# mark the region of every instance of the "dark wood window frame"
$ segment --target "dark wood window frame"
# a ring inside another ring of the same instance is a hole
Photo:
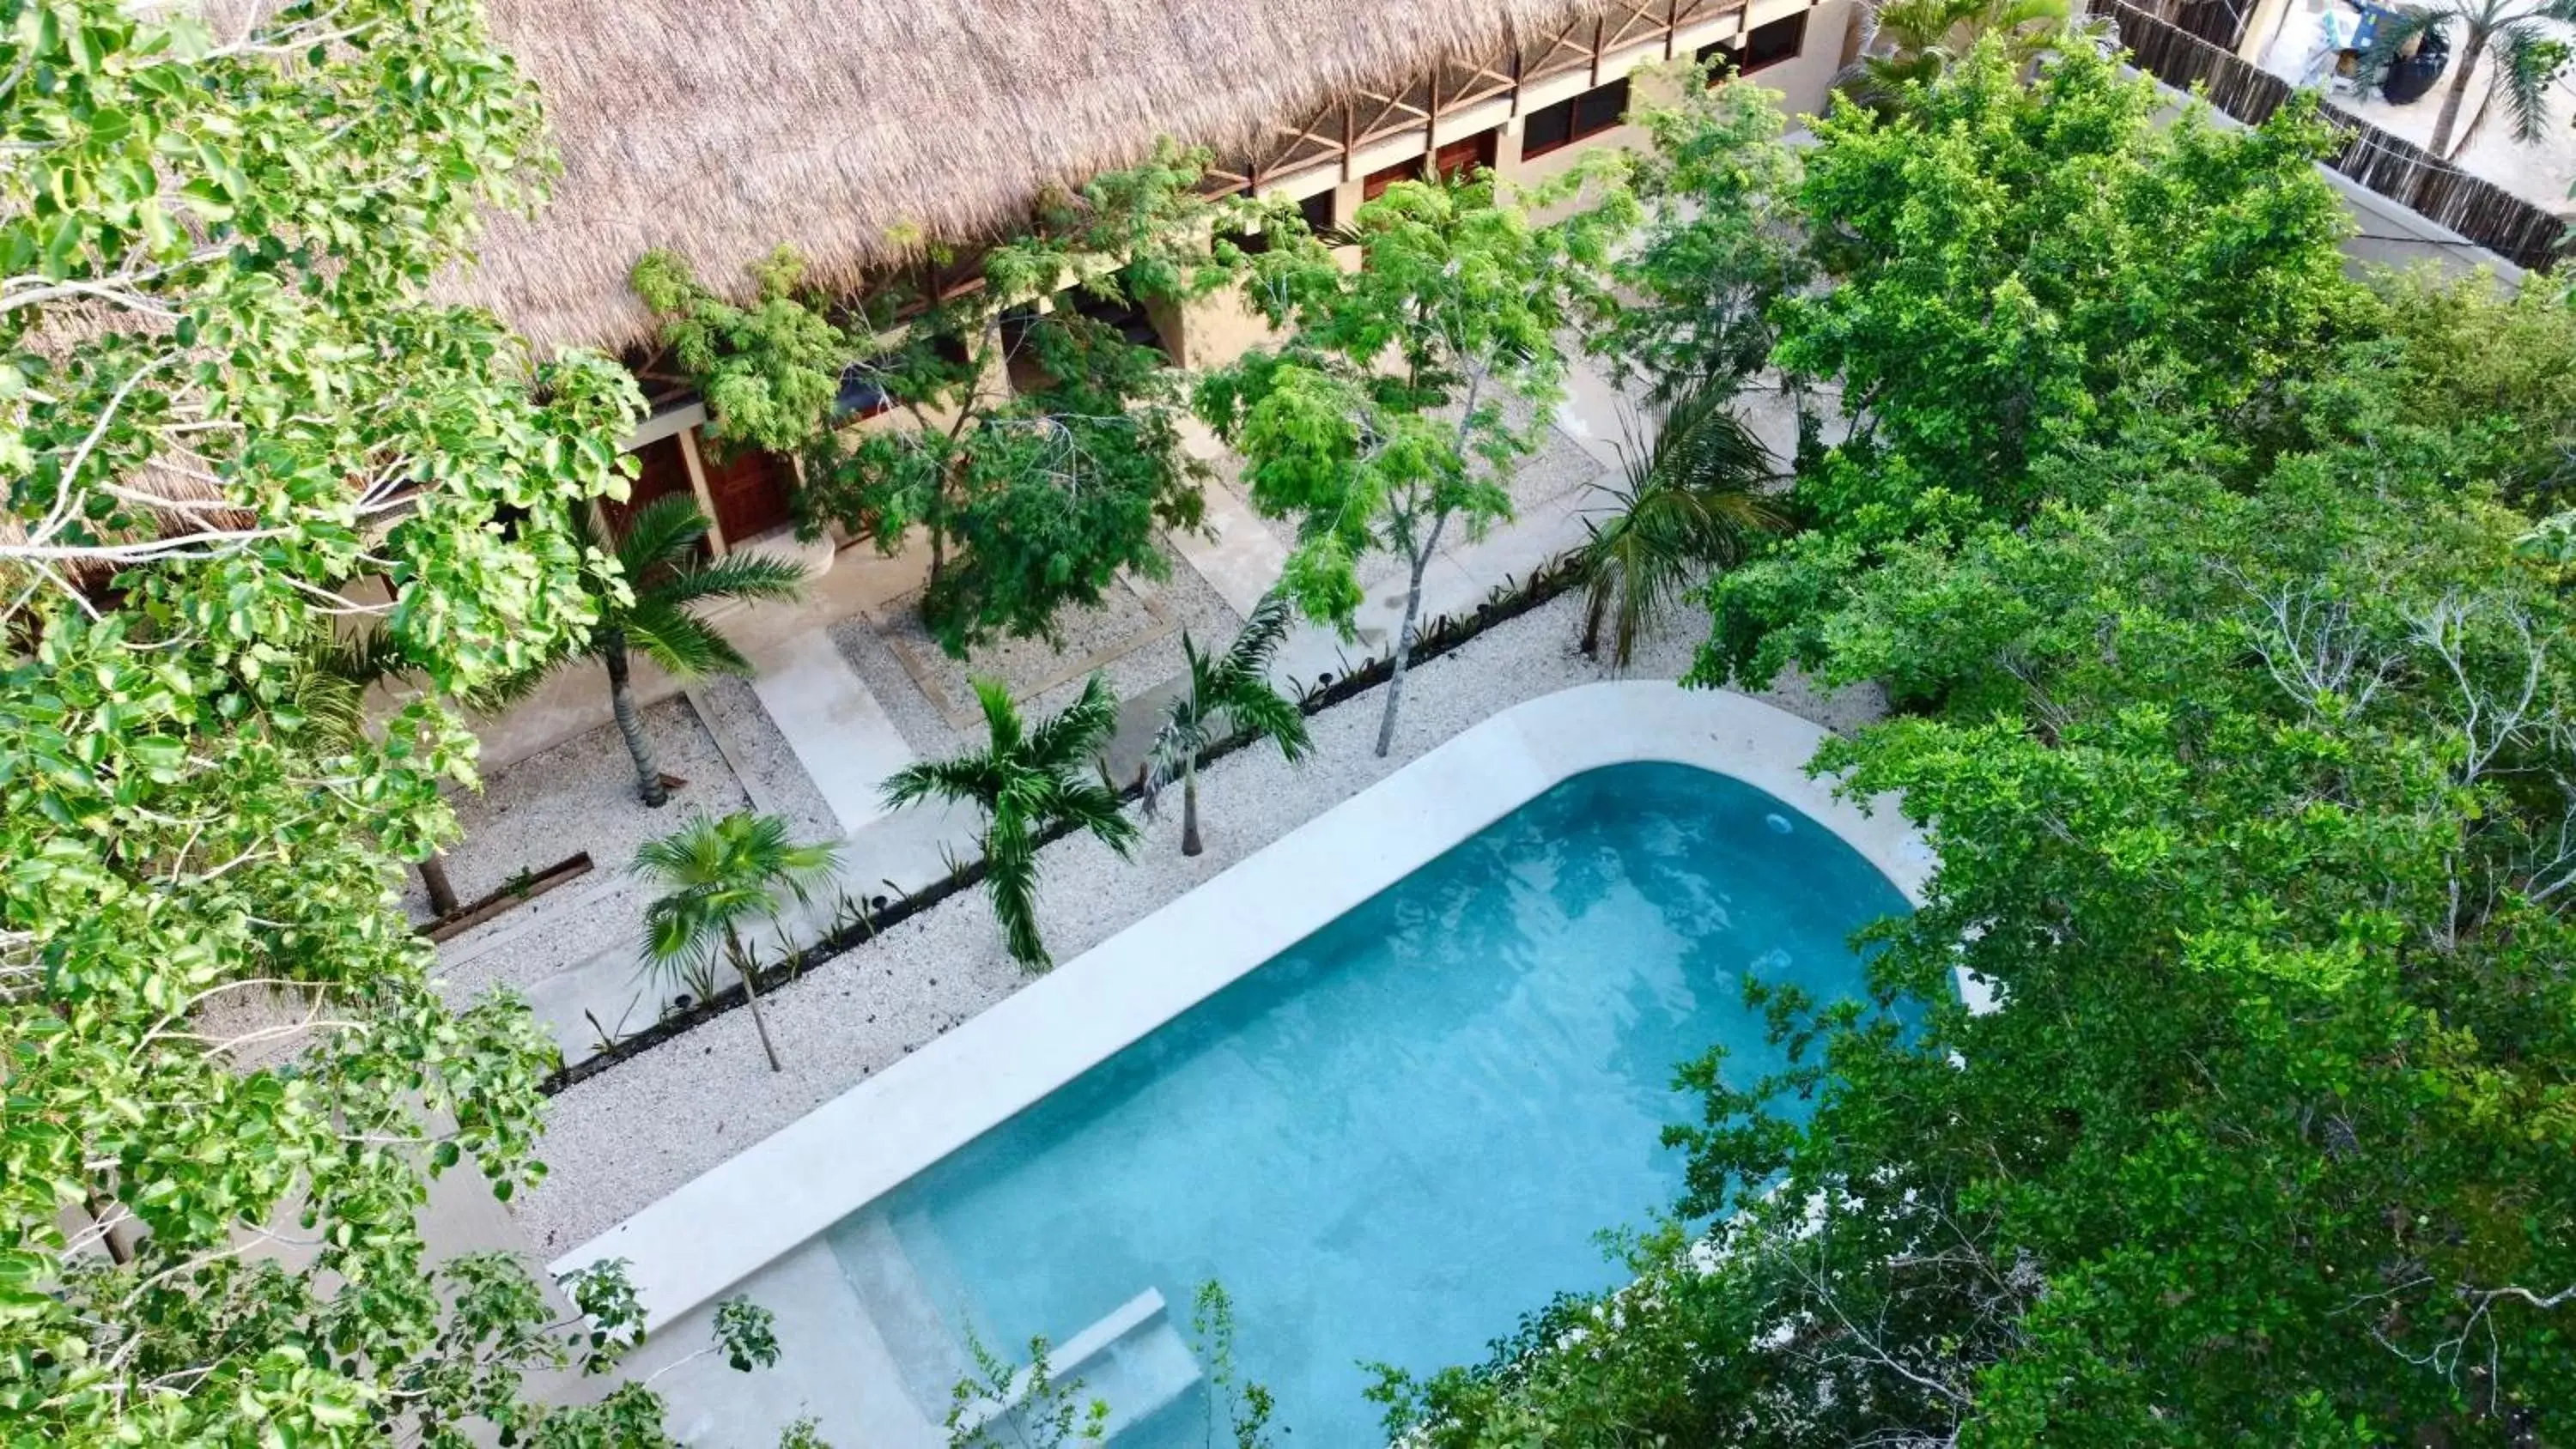
[[[1751,75],[1802,55],[1808,11],[1802,10],[1746,31],[1740,43],[1717,42],[1701,47],[1694,58],[1704,65],[1712,58],[1724,58],[1728,68],[1711,74],[1711,85],[1734,76]]]
[[[1623,122],[1629,103],[1629,78],[1623,77],[1529,113],[1523,119],[1522,159],[1533,159],[1615,128]]]

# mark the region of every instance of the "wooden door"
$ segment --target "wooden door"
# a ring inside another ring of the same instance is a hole
[[[736,448],[722,457],[703,456],[706,480],[720,532],[729,549],[792,522],[793,464],[786,457],[749,448]]]
[[[1398,181],[1421,180],[1424,176],[1420,159],[1408,159],[1370,174],[1363,179],[1363,202],[1376,200],[1392,185]]]
[[[1439,147],[1433,157],[1433,170],[1441,179],[1464,180],[1477,168],[1491,169],[1495,165],[1497,134],[1495,130],[1488,130],[1454,140]]]
[[[630,483],[629,496],[624,502],[611,499],[599,500],[612,536],[623,537],[633,514],[645,505],[671,495],[695,496],[677,435],[657,439],[634,450],[640,464],[640,474]]]

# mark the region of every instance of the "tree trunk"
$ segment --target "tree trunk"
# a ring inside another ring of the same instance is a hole
[[[2490,37],[2472,27],[2455,59],[2458,67],[2447,90],[2427,149],[2437,157],[2447,158],[2450,154],[2449,143],[2460,114],[2471,79]]]
[[[1203,847],[1199,822],[1199,799],[1195,755],[1185,763],[1184,775],[1182,853],[1186,856],[1196,856],[1202,853]]]
[[[1405,607],[1397,638],[1386,702],[1374,752],[1379,759],[1388,756],[1395,730],[1421,602],[1423,578],[1447,518],[1443,513],[1412,562]]]
[[[1596,658],[1602,621],[1606,609],[1600,596],[1595,593],[1588,596],[1585,624],[1580,643],[1580,652],[1587,658]]]
[[[460,902],[446,872],[441,854],[434,854],[418,863],[417,869],[427,892],[433,918],[443,918],[457,912]]]
[[[629,676],[629,664],[622,631],[603,631],[602,656],[609,676],[613,717],[635,765],[640,800],[649,807],[660,808],[668,802],[668,792],[661,782],[661,772],[635,706]]]
[[[769,1068],[775,1073],[782,1072],[783,1068],[766,1027],[765,1017],[759,999],[751,968],[742,954],[734,932],[728,927],[726,939],[727,954],[745,988],[747,1005]]]

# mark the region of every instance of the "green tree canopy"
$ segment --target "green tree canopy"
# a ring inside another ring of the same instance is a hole
[[[1233,367],[1203,380],[1196,395],[1199,414],[1243,454],[1251,504],[1267,516],[1294,520],[1300,532],[1282,586],[1309,617],[1350,630],[1363,598],[1359,564],[1374,551],[1394,553],[1409,571],[1376,753],[1390,750],[1430,561],[1453,526],[1471,536],[1510,514],[1507,473],[1532,451],[1562,385],[1565,363],[1559,335],[1583,311],[1605,308],[1609,251],[1637,216],[1633,196],[1618,186],[1555,224],[1538,225],[1483,174],[1463,181],[1397,182],[1353,220],[1362,262],[1349,272],[1318,244],[1276,247],[1256,260],[1253,294],[1277,325],[1295,327],[1286,347],[1250,352]],[[1516,421],[1504,405],[1514,398],[1528,410]]]
[[[1706,1243],[1676,1232],[1644,1244],[1614,1332],[1589,1304],[1561,1306],[1485,1373],[1452,1375],[1409,1404],[1440,1445],[1887,1442],[2013,1445],[2520,1443],[2555,1437],[2576,1394],[2576,993],[2566,909],[2576,866],[2567,602],[2511,557],[2520,517],[2457,482],[2462,439],[2410,420],[2403,375],[2364,358],[2297,402],[2301,436],[2248,486],[2215,442],[2153,440],[2131,452],[2130,481],[2093,506],[2047,503],[2023,526],[1983,522],[1950,547],[1904,543],[1821,626],[1832,683],[1904,673],[1942,708],[1875,726],[1821,756],[1860,792],[1899,791],[1941,861],[1919,912],[1878,928],[1873,984],[1930,1012],[1911,1032],[1865,1004],[1819,1009],[1784,992],[1765,998],[1801,1056],[1779,1079],[1749,1082],[1714,1055],[1686,1075],[1707,1097],[1706,1121],[1673,1135],[1691,1154],[1685,1214],[1718,1224]],[[1952,989],[1959,968],[1983,979],[2002,1009],[1972,1015]],[[1803,1124],[1771,1109],[1805,1093],[1817,1104]]]
[[[1815,627],[1852,576],[1892,543],[1990,520],[2025,518],[2046,496],[2033,465],[2162,413],[2217,416],[2257,444],[2285,386],[2360,300],[2336,249],[2350,222],[2313,164],[2325,137],[2307,104],[2293,102],[2258,130],[2225,130],[2197,109],[2168,124],[2153,81],[2119,76],[2116,62],[2078,47],[2026,87],[1998,40],[1987,38],[1892,119],[1847,107],[1820,121],[1799,198],[1829,290],[1782,303],[1777,361],[1785,372],[1838,386],[1851,435],[1803,465],[1789,500],[1807,532],[1715,585],[1718,631],[1702,667],[1711,679],[1763,680],[1783,664],[1822,658]]]
[[[477,206],[533,201],[546,166],[536,99],[463,0],[364,0],[251,7],[213,30],[195,6],[0,0],[0,463],[9,508],[0,539],[0,1079],[0,1424],[11,1441],[61,1446],[454,1443],[472,1418],[548,1442],[657,1443],[658,1411],[642,1389],[575,1412],[524,1403],[521,1374],[614,1345],[633,1325],[610,1274],[577,1287],[603,1337],[557,1325],[523,1263],[494,1254],[430,1264],[416,1219],[433,1174],[471,1167],[504,1196],[536,1179],[537,1082],[556,1054],[520,1004],[497,997],[452,1013],[430,987],[431,953],[394,908],[399,866],[453,832],[439,786],[473,781],[474,742],[446,700],[539,664],[580,640],[592,617],[571,505],[623,485],[615,444],[641,406],[621,369],[581,353],[540,366],[488,315],[423,302],[422,285],[469,250]],[[303,712],[316,650],[363,613],[389,666],[426,681],[422,695],[364,729],[316,728]]]
[[[957,255],[933,246],[920,273],[888,277],[863,297],[836,301],[807,289],[799,259],[783,250],[758,271],[753,302],[736,307],[700,284],[673,255],[650,253],[636,267],[636,285],[665,320],[665,340],[708,398],[717,435],[805,456],[798,512],[809,535],[834,522],[897,550],[916,526],[927,533],[933,554],[924,617],[943,647],[958,655],[998,637],[1052,637],[1061,609],[1095,606],[1122,571],[1160,577],[1168,568],[1157,534],[1199,524],[1201,466],[1180,447],[1178,374],[1155,340],[1131,335],[1113,316],[1128,309],[1176,307],[1239,276],[1244,250],[1223,234],[1245,227],[1283,233],[1302,227],[1293,205],[1211,201],[1197,193],[1207,157],[1169,144],[1143,163],[1043,197],[1022,227],[975,258],[981,286],[955,286]],[[846,376],[876,388],[903,425],[841,427],[833,408]]]

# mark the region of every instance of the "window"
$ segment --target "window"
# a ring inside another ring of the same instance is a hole
[[[1721,58],[1725,64],[1712,70],[1712,84],[1733,75],[1749,74],[1798,56],[1802,52],[1807,13],[1802,11],[1751,29],[1745,36],[1741,45],[1719,42],[1700,48],[1695,58],[1702,64]]]
[[[1526,159],[1540,156],[1574,142],[1611,129],[1621,124],[1629,105],[1629,81],[1624,77],[1569,99],[1529,113],[1524,119],[1522,157]]]
[[[1301,199],[1299,206],[1301,214],[1310,230],[1318,234],[1329,232],[1335,225],[1335,189],[1328,188]]]
[[[853,421],[877,416],[891,410],[895,404],[893,397],[882,384],[880,367],[870,362],[851,363],[841,374],[833,408],[834,422]]]

